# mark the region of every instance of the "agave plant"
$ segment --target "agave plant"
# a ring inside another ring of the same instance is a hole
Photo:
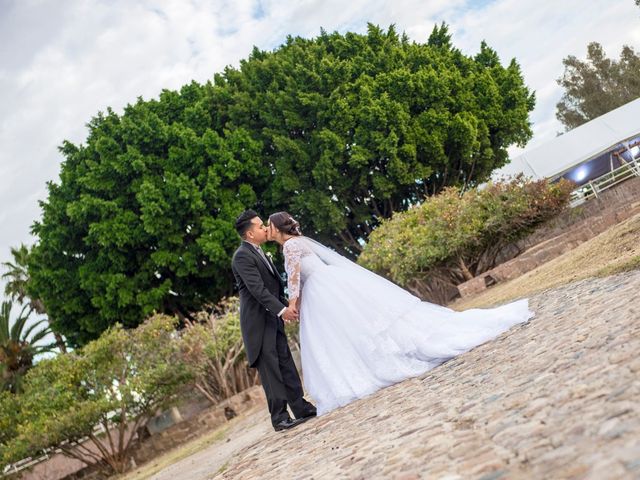
[[[51,332],[48,326],[42,326],[47,324],[47,320],[40,320],[27,327],[27,322],[32,311],[31,307],[27,305],[23,307],[20,313],[12,324],[11,319],[12,301],[4,301],[0,307],[0,390],[8,390],[15,393],[21,391],[23,377],[33,365],[34,356],[53,350],[55,344],[43,344],[39,343]]]

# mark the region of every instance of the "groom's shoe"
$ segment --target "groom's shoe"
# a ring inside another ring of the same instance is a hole
[[[315,417],[317,416],[317,411],[314,410],[314,411],[305,412],[304,414],[298,417],[297,418],[297,419],[305,421]]]
[[[281,421],[273,425],[275,431],[280,431],[292,428],[304,422],[304,420],[300,419],[296,419],[288,418],[286,419]]]

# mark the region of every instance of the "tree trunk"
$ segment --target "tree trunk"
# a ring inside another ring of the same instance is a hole
[[[459,265],[465,280],[470,280],[474,278],[474,277],[469,270],[466,265],[462,257],[459,257],[458,260]]]
[[[67,353],[66,343],[65,342],[63,338],[59,333],[53,332],[57,347],[58,347],[61,353]]]

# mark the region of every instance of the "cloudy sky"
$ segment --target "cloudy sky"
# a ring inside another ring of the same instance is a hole
[[[270,51],[282,43],[288,34],[315,37],[321,29],[364,32],[368,21],[385,27],[393,23],[415,41],[425,42],[435,23],[446,22],[451,26],[454,45],[473,55],[484,38],[497,51],[504,63],[515,57],[522,67],[526,83],[537,92],[537,105],[531,117],[536,135],[527,148],[553,138],[562,128],[554,117],[555,105],[562,93],[555,81],[562,72],[562,59],[570,54],[584,58],[588,42],[599,41],[610,56],[617,57],[624,43],[640,49],[640,10],[632,0],[338,0],[233,0],[0,0],[0,261],[9,260],[9,246],[33,242],[28,229],[39,216],[38,200],[46,198],[45,182],[57,179],[62,158],[56,149],[64,139],[80,144],[86,137],[86,121],[110,105],[117,112],[140,96],[146,99],[156,97],[163,88],[176,89],[193,79],[203,83],[227,65],[236,65],[256,46]]]

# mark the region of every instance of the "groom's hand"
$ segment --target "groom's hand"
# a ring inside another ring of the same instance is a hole
[[[283,320],[287,323],[293,322],[298,320],[298,313],[296,309],[290,306],[285,309],[282,315]]]

